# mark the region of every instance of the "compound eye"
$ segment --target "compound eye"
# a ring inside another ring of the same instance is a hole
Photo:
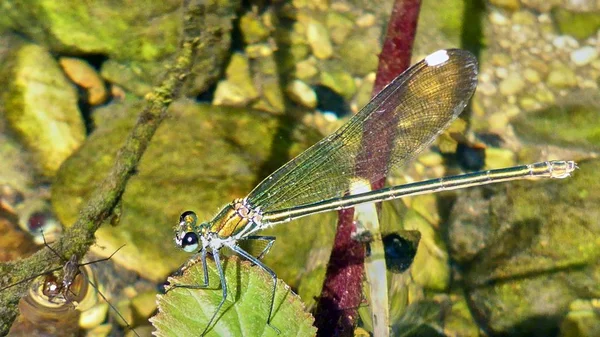
[[[195,225],[197,221],[197,217],[195,213],[192,211],[184,211],[180,216],[180,225],[189,225],[193,226]]]
[[[184,236],[182,240],[181,246],[184,251],[189,252],[193,252],[197,250],[199,245],[198,244],[198,236],[193,232],[189,232],[184,235]]]

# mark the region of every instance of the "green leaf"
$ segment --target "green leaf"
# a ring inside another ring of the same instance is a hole
[[[313,317],[305,311],[304,306],[299,297],[282,281],[278,279],[272,321],[272,325],[281,331],[280,335],[266,323],[269,310],[272,282],[270,275],[258,267],[236,257],[225,258],[223,265],[228,288],[228,298],[205,336],[314,336],[317,328],[313,327]],[[155,336],[199,336],[207,325],[222,297],[220,282],[214,261],[208,259],[209,287],[205,289],[174,288],[163,295],[158,296],[159,313],[150,320],[156,329]],[[202,264],[198,262],[186,269],[182,276],[172,277],[168,280],[170,284],[189,285],[199,285],[203,283],[203,273]]]

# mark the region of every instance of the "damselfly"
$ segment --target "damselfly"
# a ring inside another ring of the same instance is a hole
[[[219,252],[222,247],[227,247],[265,271],[272,277],[273,283],[266,323],[278,331],[271,323],[277,278],[275,272],[259,260],[273,245],[275,237],[253,235],[258,231],[274,225],[317,213],[343,209],[366,203],[379,202],[409,196],[519,179],[540,178],[567,178],[576,167],[574,161],[550,161],[520,166],[472,173],[390,187],[359,194],[349,194],[352,184],[359,178],[374,182],[384,178],[390,168],[403,166],[423,150],[462,112],[475,90],[477,82],[477,60],[467,51],[453,49],[434,52],[398,76],[342,127],[290,161],[265,179],[244,198],[236,200],[225,206],[211,221],[198,223],[195,213],[188,211],[181,215],[175,238],[176,244],[188,252],[198,252],[204,268],[204,284],[192,288],[208,287],[208,276],[206,263],[207,253],[212,251],[222,288],[222,299],[203,332],[202,336],[210,329],[227,297],[227,285],[224,275]],[[361,154],[366,146],[371,153],[386,151],[389,155],[385,170],[362,178],[357,172],[357,167],[370,167],[379,165],[379,158]],[[267,246],[257,258],[238,246],[239,240],[264,240]],[[366,134],[392,139],[391,146],[387,142],[363,143]]]

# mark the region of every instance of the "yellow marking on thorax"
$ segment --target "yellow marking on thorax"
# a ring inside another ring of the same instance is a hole
[[[218,236],[222,238],[226,238],[231,236],[242,230],[245,226],[249,224],[249,219],[241,216],[238,211],[232,205],[228,205],[216,216],[210,228],[210,231],[217,233]]]

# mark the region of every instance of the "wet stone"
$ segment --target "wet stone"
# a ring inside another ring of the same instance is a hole
[[[503,26],[501,25],[507,25],[509,22],[508,18],[502,13],[498,11],[491,11],[489,18],[492,24]]]
[[[594,35],[600,27],[600,16],[597,11],[593,12],[570,11],[566,9],[558,7],[552,12],[554,20],[558,26],[560,32],[563,34],[572,36],[577,39],[582,40],[590,37]]]
[[[491,61],[493,65],[500,67],[505,67],[509,65],[512,61],[510,56],[504,53],[496,53],[491,56]]]
[[[320,59],[325,59],[330,58],[333,54],[333,49],[329,35],[329,33],[326,28],[323,24],[315,20],[310,20],[307,24],[306,32],[307,36],[307,40],[315,56]]]
[[[450,251],[453,257],[464,269],[463,278],[467,287],[467,296],[472,312],[477,312],[484,327],[495,334],[504,335],[518,330],[521,335],[542,334],[546,335],[557,330],[560,323],[556,318],[566,314],[571,303],[581,291],[596,299],[600,294],[599,264],[600,250],[600,226],[596,220],[600,215],[596,204],[600,199],[597,174],[600,164],[598,160],[579,161],[579,168],[570,179],[531,183],[527,181],[512,183],[509,188],[497,187],[466,190],[460,195],[452,212],[449,228]]]
[[[270,29],[264,25],[262,21],[260,16],[253,12],[246,12],[240,19],[240,23],[239,23],[243,36],[245,43],[249,44],[253,44],[261,41],[269,37],[270,33]]]
[[[577,84],[577,80],[574,71],[566,66],[560,65],[554,67],[550,71],[548,75],[547,80],[548,85],[557,88],[567,88],[575,86]]]
[[[563,49],[567,49],[578,48],[579,46],[579,42],[574,38],[570,36],[566,35],[556,36],[552,41],[552,43],[556,48]]]
[[[116,84],[119,86],[136,95],[142,97],[152,91],[152,82],[145,78],[148,74],[152,75],[154,72],[147,69],[143,69],[136,63],[120,62],[110,59],[103,63],[100,72],[102,77],[109,82]]]
[[[541,82],[541,77],[539,72],[534,69],[530,68],[526,68],[523,72],[523,77],[529,82],[535,84]]]
[[[590,63],[598,58],[598,52],[597,48],[590,46],[586,46],[579,49],[575,50],[570,54],[570,58],[573,63],[577,66],[582,66],[586,65]]]
[[[517,0],[490,0],[490,4],[494,5],[495,6],[500,7],[507,10],[518,10],[520,7],[520,2]]]
[[[83,312],[82,313],[79,319],[79,326],[84,329],[88,330],[100,325],[101,323],[105,321],[109,308],[107,301],[103,301],[98,303],[91,308]]]
[[[286,92],[290,98],[295,102],[309,108],[315,108],[317,105],[317,96],[314,90],[304,82],[300,80],[294,80],[289,83],[286,89]]]
[[[102,80],[94,68],[88,63],[81,59],[66,57],[59,58],[59,63],[68,77],[75,83],[87,91],[87,103],[93,106],[101,104],[107,99],[107,91]]]
[[[156,297],[157,293],[153,291],[142,293],[133,298],[131,302],[131,306],[134,312],[137,316],[141,318],[141,320],[146,321],[152,314],[157,308],[156,301]]]
[[[334,43],[339,44],[343,43],[348,35],[349,35],[354,28],[354,22],[349,18],[345,15],[337,12],[332,11],[327,14],[326,24],[328,29],[330,33],[331,39]]]
[[[320,83],[325,86],[331,89],[342,96],[347,99],[351,98],[355,93],[357,89],[353,78],[351,74],[347,72],[343,71],[334,70],[330,71],[324,70],[320,74]]]
[[[339,46],[339,53],[344,56],[340,61],[346,70],[350,70],[354,75],[363,76],[369,73],[377,70],[378,62],[378,55],[382,47],[377,36],[380,36],[380,30],[376,27],[375,27],[358,30],[348,36],[344,43]]]
[[[18,31],[32,40],[51,49],[53,53],[65,55],[106,55],[109,60],[130,69],[120,77],[118,72],[111,73],[111,80],[125,88],[133,86],[127,82],[131,79],[152,86],[164,71],[166,65],[170,65],[180,42],[182,28],[181,11],[182,2],[177,0],[166,0],[155,2],[95,2],[91,3],[79,2],[62,2],[58,4],[53,1],[41,1],[29,3],[25,7],[6,4],[1,8],[5,18],[11,18],[3,21],[5,29]],[[193,72],[195,76],[184,86],[190,95],[197,94],[208,87],[207,82],[214,81],[221,73],[221,64],[226,60],[230,45],[231,24],[240,1],[210,1],[203,2],[206,28],[202,30],[206,40],[211,42],[199,48]],[[143,96],[145,92],[137,95]]]
[[[317,75],[319,71],[312,60],[308,59],[297,63],[295,66],[295,71],[294,73],[295,77],[301,80],[306,79],[312,78],[312,77]]]
[[[536,17],[531,11],[527,10],[521,10],[523,11],[518,11],[513,14],[512,19],[513,24],[519,25],[530,26],[537,24],[537,19]]]
[[[499,89],[501,94],[505,96],[513,95],[517,94],[522,91],[525,87],[525,82],[521,76],[517,73],[510,73],[505,79],[500,82]]]
[[[533,97],[530,96],[520,97],[518,103],[521,108],[525,111],[530,111],[541,108],[541,104]]]
[[[18,136],[26,148],[33,153],[40,173],[46,176],[53,176],[63,162],[67,158],[81,145],[85,138],[85,127],[77,105],[78,99],[76,89],[65,77],[60,67],[47,50],[40,46],[32,44],[25,44],[18,47],[13,51],[10,72],[11,76],[3,77],[4,103],[5,117],[10,127]]]
[[[514,127],[516,134],[523,140],[537,144],[557,144],[570,147],[592,150],[596,151],[600,149],[600,127],[597,122],[598,114],[598,106],[593,104],[588,105],[578,104],[571,104],[554,106],[532,113],[527,114],[527,116],[519,116],[511,122]],[[560,124],[559,128],[555,127]]]
[[[561,324],[559,337],[592,337],[600,335],[600,301],[597,299],[587,300],[582,299],[573,301],[569,307],[569,313],[564,318]]]
[[[219,82],[214,96],[213,104],[218,105],[236,106],[241,107],[246,105],[252,100],[258,98],[258,92],[254,87],[248,59],[242,54],[236,53],[231,56],[231,59],[226,71],[227,79]]]

